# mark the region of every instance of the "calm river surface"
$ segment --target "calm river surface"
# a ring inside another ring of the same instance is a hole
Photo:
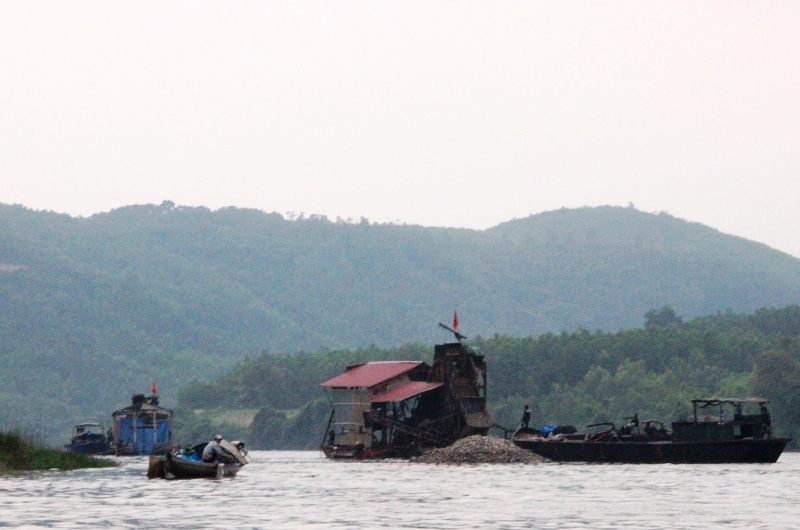
[[[316,452],[250,452],[251,462],[234,479],[177,481],[147,480],[145,458],[119,459],[123,466],[113,469],[31,473],[0,477],[0,527],[27,528],[300,528],[345,529],[415,528],[448,529],[486,528],[505,529],[537,528],[544,529],[698,529],[703,528],[800,529],[800,454],[784,454],[776,465],[591,465],[571,464],[440,466],[399,462],[333,462]]]

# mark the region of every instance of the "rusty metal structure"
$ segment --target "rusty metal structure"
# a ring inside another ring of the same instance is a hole
[[[425,448],[446,446],[461,438],[475,434],[485,435],[493,424],[486,408],[487,369],[484,357],[479,351],[467,345],[464,336],[452,329],[439,324],[455,334],[457,342],[436,345],[432,366],[420,361],[400,361],[374,362],[348,367],[345,372],[321,384],[332,404],[332,410],[320,449],[330,458],[372,458],[405,457],[420,453]]]

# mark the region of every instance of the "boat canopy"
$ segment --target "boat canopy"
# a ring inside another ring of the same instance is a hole
[[[375,397],[370,400],[371,403],[398,403],[443,386],[443,383],[430,383],[413,381],[405,384],[390,391]]]
[[[102,428],[102,424],[101,424],[97,422],[83,422],[85,423],[80,423],[75,425],[76,428]]]
[[[84,434],[99,434],[104,435],[104,432],[102,424],[95,422],[83,422],[85,423],[76,424],[73,428],[73,436]]]
[[[750,403],[754,403],[760,405],[764,405],[770,402],[770,400],[757,397],[737,398],[727,398],[711,397],[709,398],[695,399],[691,401],[694,404],[701,407],[701,408],[717,406],[724,404],[730,404],[734,405]]]

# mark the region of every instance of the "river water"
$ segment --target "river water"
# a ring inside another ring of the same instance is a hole
[[[329,461],[318,452],[250,452],[251,462],[234,478],[179,481],[147,480],[147,458],[118,459],[123,465],[110,469],[27,473],[0,477],[0,527],[25,528],[182,528],[457,529],[488,528],[495,529],[709,529],[800,529],[800,454],[784,454],[776,465],[596,465],[570,464],[443,466],[410,463],[401,461],[357,462]]]

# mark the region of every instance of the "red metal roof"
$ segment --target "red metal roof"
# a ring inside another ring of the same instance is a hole
[[[322,383],[318,386],[327,387],[337,387],[341,388],[360,387],[364,387],[368,388],[401,375],[424,363],[421,361],[383,361],[381,362],[370,362],[360,365],[348,367],[345,372]]]
[[[415,396],[442,386],[444,383],[431,383],[412,381],[390,391],[371,399],[371,403],[375,403],[400,402]]]

